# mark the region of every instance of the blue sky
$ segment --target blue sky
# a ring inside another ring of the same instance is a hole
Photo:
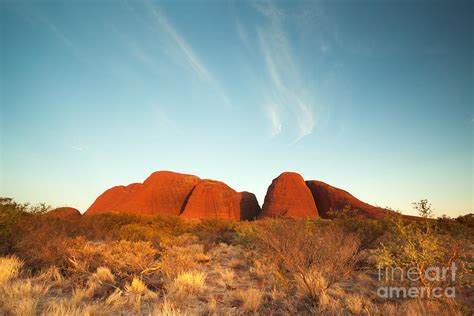
[[[424,198],[431,200],[437,214],[459,215],[473,210],[473,6],[471,1],[307,1],[273,2],[213,1],[1,1],[1,142],[0,193],[22,202],[45,202],[54,206],[72,205],[84,212],[98,195],[111,186],[143,181],[154,170],[171,170],[223,181],[236,189],[255,192],[261,204],[270,181],[283,171],[297,171],[307,179],[318,179],[347,190],[366,202],[401,210],[412,215],[411,202]]]

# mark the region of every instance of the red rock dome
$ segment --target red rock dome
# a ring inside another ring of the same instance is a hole
[[[307,187],[302,176],[297,173],[289,172],[284,172],[275,179],[272,182],[267,191],[262,209],[258,217],[260,218],[269,217],[309,218],[315,218],[319,217],[317,208],[310,190]]]
[[[193,190],[188,200],[185,208],[181,216],[186,219],[212,219],[239,220],[251,220],[255,218],[259,210],[258,202],[253,194],[246,192],[237,192],[222,182],[210,180],[203,180]]]
[[[372,218],[383,218],[386,214],[386,210],[378,207],[375,207],[359,200],[348,192],[332,186],[320,181],[313,180],[309,181],[305,181],[313,196],[320,215],[324,218],[330,218],[335,217],[329,213],[330,210],[337,211],[343,210],[346,206],[362,215]]]
[[[256,219],[261,210],[256,197],[254,194],[249,192],[244,191],[239,193],[240,195],[240,203],[241,215],[240,220],[252,220]]]
[[[127,186],[116,186],[109,189],[99,196],[95,201],[88,209],[85,213],[85,215],[89,215],[94,214],[108,212],[119,212],[123,210],[122,205],[131,198],[131,195],[143,185],[138,183],[134,183]]]
[[[46,213],[45,216],[54,218],[58,218],[62,220],[76,220],[80,218],[81,217],[81,213],[76,209],[71,207],[61,207],[52,210]]]
[[[106,191],[100,196],[96,200],[89,208],[86,212],[87,215],[108,212],[117,212],[144,215],[153,215],[157,214],[172,215],[179,215],[182,211],[188,197],[195,186],[201,181],[199,177],[166,171],[158,171],[149,176],[142,184],[136,183],[126,186],[120,186],[114,187]]]

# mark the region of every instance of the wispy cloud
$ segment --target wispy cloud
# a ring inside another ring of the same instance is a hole
[[[170,40],[168,49],[171,53],[173,58],[179,57],[185,67],[197,76],[202,81],[206,83],[214,89],[227,107],[231,107],[232,105],[231,101],[221,86],[196,53],[190,45],[172,24],[163,12],[155,6],[150,3],[148,5],[160,28]]]
[[[156,105],[153,109],[154,118],[156,119],[156,122],[159,127],[168,132],[174,132],[180,134],[182,133],[182,131],[178,126],[175,121],[168,116],[163,107],[157,106]]]
[[[243,25],[238,19],[236,22],[236,28],[238,36],[240,40],[245,46],[248,49],[252,48],[251,47],[250,42],[248,37],[248,33],[246,29]]]
[[[187,63],[190,68],[202,79],[206,81],[212,81],[213,79],[210,73],[194,52],[193,50],[178,32],[171,24],[168,20],[166,16],[156,9],[153,9],[153,13],[164,30],[169,36],[172,40],[172,43],[177,47],[175,47],[182,56]]]
[[[278,106],[275,104],[267,104],[265,108],[266,114],[268,119],[269,119],[271,126],[271,136],[275,136],[279,134],[281,132],[282,128],[282,124],[279,111]]]
[[[46,24],[54,35],[62,41],[64,45],[75,51],[75,47],[70,39],[67,37],[65,35],[59,28],[48,19],[43,16],[41,16],[41,19],[44,24]]]
[[[79,49],[70,38],[66,35],[64,31],[60,28],[45,14],[39,9],[34,7],[26,7],[28,8],[18,9],[16,12],[29,23],[35,28],[40,25],[47,28],[50,33],[66,47],[70,52],[76,58],[80,61],[85,63],[87,62],[81,53]]]
[[[153,68],[157,67],[154,57],[146,51],[146,50],[136,43],[131,42],[133,43],[130,44],[130,49],[133,56],[138,60],[144,64]]]
[[[293,56],[290,42],[283,26],[286,16],[284,12],[271,3],[264,4],[256,4],[255,9],[264,16],[267,22],[265,26],[257,28],[258,41],[268,79],[269,86],[264,96],[267,116],[272,127],[272,135],[278,135],[282,130],[282,121],[295,121],[298,129],[297,136],[295,142],[312,133],[315,125],[315,118],[313,106],[314,102],[314,98],[311,91],[308,89],[300,69]]]

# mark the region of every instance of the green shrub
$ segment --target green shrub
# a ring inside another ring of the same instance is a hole
[[[437,233],[437,222],[429,218],[431,215],[430,206],[425,199],[419,203],[415,204],[415,208],[419,210],[422,217],[420,220],[409,221],[403,220],[401,216],[390,218],[391,223],[387,227],[388,231],[386,240],[377,248],[377,263],[380,268],[384,267],[395,268],[416,269],[419,275],[419,283],[424,287],[430,289],[439,286],[451,285],[455,282],[461,284],[464,278],[466,263],[462,257],[465,252],[466,246],[466,240],[459,238],[456,239],[449,235]],[[435,267],[442,268],[451,268],[452,264],[456,264],[458,270],[456,276],[456,280],[447,279],[431,280],[426,276],[425,272],[429,268]]]

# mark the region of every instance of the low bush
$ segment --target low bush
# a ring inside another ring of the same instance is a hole
[[[29,225],[24,225],[21,223],[25,222],[30,224],[40,217],[39,215],[43,214],[50,209],[44,204],[40,204],[36,206],[32,206],[28,204],[24,204],[16,203],[13,199],[0,197],[0,254],[7,254],[12,252],[15,241],[17,235],[22,232],[24,228],[29,228]],[[33,219],[32,221],[28,219]]]
[[[414,269],[419,277],[419,283],[424,287],[429,289],[440,286],[444,287],[456,284],[462,284],[466,271],[466,263],[463,256],[466,251],[466,241],[462,239],[455,239],[449,235],[436,234],[433,229],[434,223],[431,221],[417,221],[408,222],[404,221],[400,218],[394,218],[390,227],[389,235],[392,237],[386,239],[377,249],[377,264],[379,268],[406,269]],[[455,280],[448,278],[441,278],[438,280],[432,280],[426,273],[427,269],[438,268],[440,269],[447,268],[451,269],[455,264],[457,271]],[[400,276],[391,280],[397,283],[399,279],[401,283],[409,281]]]
[[[454,219],[446,216],[439,217],[433,224],[433,229],[439,234],[447,234],[456,238],[463,238],[474,235],[474,223],[472,213],[467,215],[458,217]]]
[[[342,210],[332,212],[335,222],[339,223],[348,233],[354,234],[360,239],[360,250],[362,250],[374,247],[379,239],[386,231],[386,226],[384,221],[368,218],[360,215],[357,211],[350,208],[351,207],[347,207]]]
[[[236,227],[240,224],[234,221],[222,220],[211,219],[207,219],[200,222],[193,226],[190,232],[198,237],[205,248],[207,250],[217,244],[222,243],[230,244],[233,240],[236,234]]]
[[[268,227],[260,229],[257,236],[257,252],[262,254],[268,265],[276,264],[281,275],[288,280],[287,284],[301,295],[301,299],[309,299],[312,304],[318,304],[325,290],[335,283],[345,278],[351,273],[357,258],[359,240],[355,235],[345,233],[342,227],[338,225],[327,225],[316,228],[311,222],[285,220],[272,222]]]

